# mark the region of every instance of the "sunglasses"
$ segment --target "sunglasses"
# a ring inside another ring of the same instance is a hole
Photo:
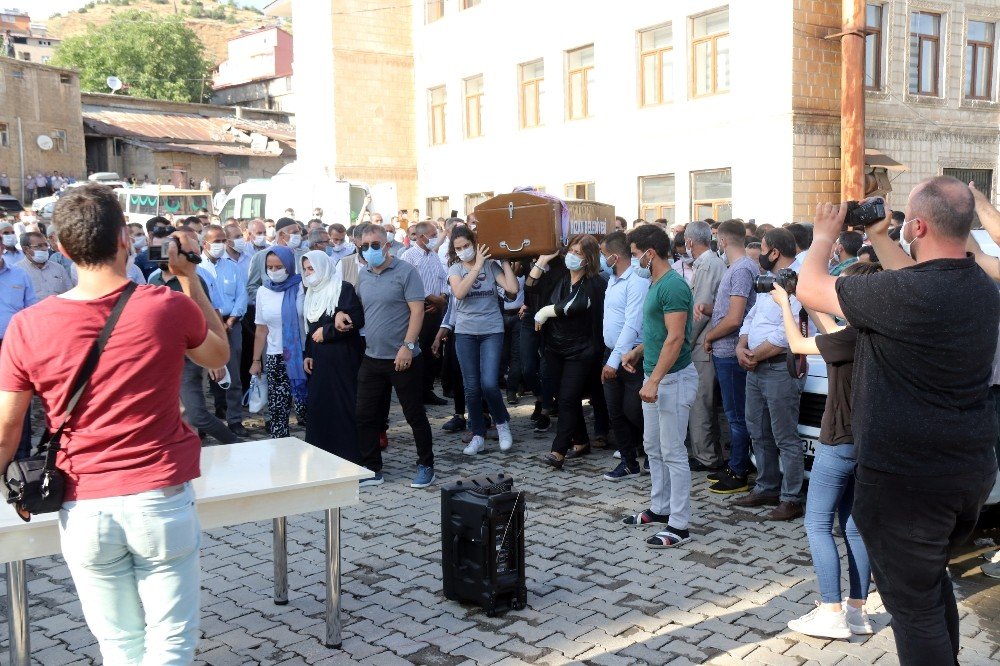
[[[368,250],[368,249],[379,250],[382,248],[383,244],[381,241],[374,241],[370,243],[363,243],[360,247],[361,251],[364,252]]]

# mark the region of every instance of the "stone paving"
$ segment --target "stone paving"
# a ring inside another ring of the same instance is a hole
[[[802,522],[774,523],[763,521],[764,510],[732,509],[731,499],[707,493],[705,474],[694,474],[692,541],[673,550],[647,550],[643,539],[656,530],[625,527],[617,519],[648,506],[648,476],[613,484],[600,476],[613,466],[610,449],[568,463],[562,471],[552,471],[535,460],[550,446],[551,434],[535,435],[528,424],[529,405],[514,409],[515,450],[502,455],[495,444],[476,459],[463,456],[459,437],[440,432],[448,409],[433,409],[438,481],[504,470],[527,495],[526,527],[528,608],[492,618],[442,598],[438,487],[418,491],[408,487],[416,456],[408,430],[395,407],[383,487],[362,489],[362,505],[343,510],[343,651],[324,648],[324,532],[321,512],[289,518],[289,605],[272,604],[271,523],[257,523],[203,533],[202,634],[197,663],[214,666],[258,664],[476,664],[769,664],[898,664],[887,616],[875,591],[869,601],[876,635],[837,641],[810,638],[790,632],[785,622],[806,612],[818,596]],[[84,623],[67,568],[58,556],[29,561],[33,661],[44,666],[100,663],[97,644]],[[963,664],[996,664],[1000,659],[1000,631],[995,614],[984,613],[982,599],[997,608],[1000,595],[975,569],[979,550],[968,553],[955,577],[962,602]],[[6,597],[0,603],[0,664],[7,664]]]

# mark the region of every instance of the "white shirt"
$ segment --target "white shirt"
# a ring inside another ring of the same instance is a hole
[[[266,344],[265,355],[282,354],[283,349],[282,326],[282,307],[284,292],[273,291],[262,285],[257,291],[256,298],[255,324],[266,326],[268,330]],[[305,342],[305,334],[304,319],[302,315],[304,300],[304,289],[300,284],[296,300],[296,304],[298,312],[298,322],[302,330],[302,341]]]

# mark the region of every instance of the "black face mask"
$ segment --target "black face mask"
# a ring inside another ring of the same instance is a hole
[[[759,258],[759,263],[761,267],[764,271],[769,272],[775,267],[775,261],[770,260],[770,252],[766,255],[762,253]]]

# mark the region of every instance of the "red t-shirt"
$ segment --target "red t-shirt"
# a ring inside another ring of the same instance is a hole
[[[200,345],[207,336],[207,323],[196,302],[165,287],[139,286],[130,298],[100,358],[88,386],[64,431],[56,465],[67,475],[66,500],[91,499],[134,494],[186,482],[200,476],[200,438],[180,417],[179,395],[185,352]],[[4,337],[0,357],[0,391],[33,391],[43,401],[50,433],[61,423],[72,384],[93,341],[97,338],[125,285],[120,289],[96,300],[78,301],[53,296],[15,315]]]

